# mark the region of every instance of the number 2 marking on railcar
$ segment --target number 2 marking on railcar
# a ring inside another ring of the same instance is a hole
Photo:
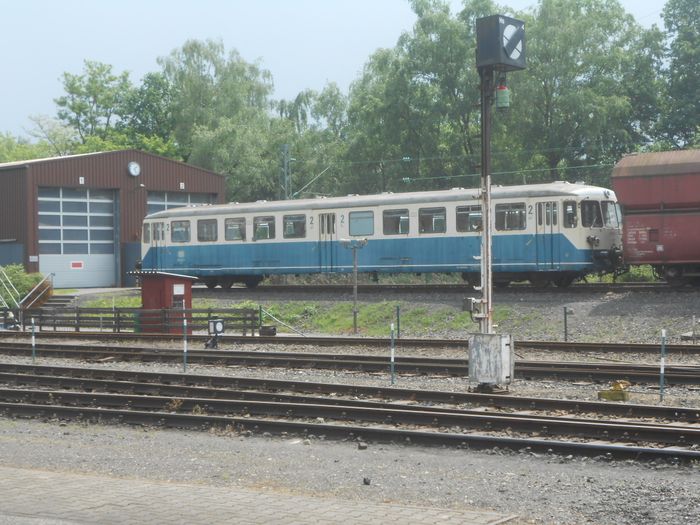
[[[533,213],[533,205],[528,205],[528,215],[532,215]]]
[[[341,214],[340,219],[340,224],[343,225],[344,223],[344,214]]]

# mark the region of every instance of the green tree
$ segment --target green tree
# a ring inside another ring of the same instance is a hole
[[[128,71],[117,75],[113,73],[111,65],[93,61],[85,60],[83,74],[77,75],[66,72],[63,75],[63,86],[66,94],[55,99],[58,108],[58,118],[64,123],[75,129],[81,142],[85,142],[91,136],[106,138],[109,130],[113,128],[120,118],[120,109],[131,88]]]
[[[686,147],[696,141],[700,119],[700,3],[696,0],[668,0],[662,14],[667,34],[668,43],[667,68],[665,72],[667,101],[661,126],[663,136],[675,147]]]
[[[543,178],[580,178],[581,172],[560,171],[583,165],[609,164],[644,141],[644,134],[650,129],[658,114],[653,90],[655,74],[654,67],[658,60],[658,33],[646,31],[636,24],[616,0],[541,0],[533,15],[525,14],[527,33],[527,69],[510,77],[515,102],[507,123],[508,137],[516,137],[515,146],[526,155],[519,161],[525,166],[546,168],[550,173]],[[639,86],[643,82],[651,82],[650,86]],[[505,137],[499,143],[507,144]]]
[[[347,121],[347,100],[335,83],[328,83],[320,93],[312,90],[305,90],[292,101],[279,101],[276,106],[281,119],[277,126],[281,133],[280,138],[286,137],[284,143],[289,145],[294,160],[291,165],[292,193],[294,197],[306,197],[319,194],[324,195],[335,194],[342,185],[345,163],[341,162],[345,147],[345,136]]]
[[[228,129],[235,125],[248,126],[264,122],[271,107],[269,96],[272,90],[271,75],[256,64],[245,62],[236,51],[226,52],[221,42],[210,40],[205,41],[189,40],[180,48],[175,50],[168,56],[158,60],[163,69],[163,75],[169,86],[172,103],[173,135],[185,161],[194,154],[201,162],[205,161],[204,156],[194,151],[195,135],[215,131],[221,126]],[[252,111],[256,114],[252,122],[246,122]]]
[[[459,185],[473,185],[474,180],[465,176],[477,169],[479,145],[479,79],[474,64],[476,39],[475,30],[476,19],[494,13],[496,9],[490,0],[466,1],[460,14],[452,15],[445,2],[438,0],[415,0],[410,3],[418,18],[412,31],[402,35],[394,49],[377,51],[369,60],[360,79],[351,88],[348,115],[348,157],[354,164],[349,191],[367,187],[375,191],[437,188]]]
[[[0,133],[0,163],[19,161],[52,156],[50,145],[43,141],[34,144],[25,138],[15,136],[9,133]]]
[[[37,115],[30,118],[34,125],[33,129],[28,133],[38,140],[37,146],[43,144],[47,150],[47,156],[61,156],[73,154],[78,142],[76,130],[68,125],[64,124],[57,120],[44,115]]]
[[[172,111],[173,102],[171,86],[165,76],[159,72],[150,72],[145,75],[140,85],[130,90],[125,96],[121,109],[121,118],[116,127],[137,142],[139,137],[159,137],[165,144],[173,138],[174,122]]]

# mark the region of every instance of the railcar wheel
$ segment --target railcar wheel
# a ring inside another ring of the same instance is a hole
[[[252,277],[249,277],[243,280],[244,283],[247,288],[252,289],[258,286],[258,284],[264,279],[261,277],[256,276]]]
[[[222,278],[219,283],[222,289],[230,289],[232,286],[234,281],[233,278],[227,277],[226,278]]]
[[[571,285],[573,282],[575,278],[571,276],[564,276],[554,279],[553,281],[555,285],[556,286],[560,288],[565,288]]]
[[[214,289],[217,285],[218,283],[216,279],[204,279],[203,281],[207,288],[210,289]]]
[[[539,277],[534,277],[529,279],[529,280],[533,287],[540,289],[547,288],[550,284],[550,280],[547,278],[543,276],[537,276]]]
[[[480,276],[479,274],[463,272],[461,275],[462,279],[470,286],[474,288],[478,287],[480,283]]]

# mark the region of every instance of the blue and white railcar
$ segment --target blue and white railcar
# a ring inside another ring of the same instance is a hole
[[[471,283],[478,283],[481,233],[481,210],[478,190],[452,190],[266,202],[185,207],[154,213],[144,219],[142,242],[142,268],[197,276],[209,286],[229,287],[236,281],[255,287],[265,276],[277,274],[346,273],[353,271],[352,252],[343,241],[366,238],[367,243],[358,253],[359,271],[383,273],[412,272],[458,272]],[[492,194],[494,209],[493,262],[494,281],[498,286],[519,280],[563,286],[586,274],[613,271],[621,251],[621,216],[614,192],[603,188],[565,182],[494,188]]]

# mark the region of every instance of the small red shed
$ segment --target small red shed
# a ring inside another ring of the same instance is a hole
[[[183,319],[187,319],[188,327],[187,332],[191,335],[191,314],[185,315],[177,310],[192,310],[192,284],[197,278],[188,276],[163,272],[138,271],[129,273],[140,279],[141,285],[142,310],[140,320],[140,324],[142,332],[151,332],[183,334]]]

